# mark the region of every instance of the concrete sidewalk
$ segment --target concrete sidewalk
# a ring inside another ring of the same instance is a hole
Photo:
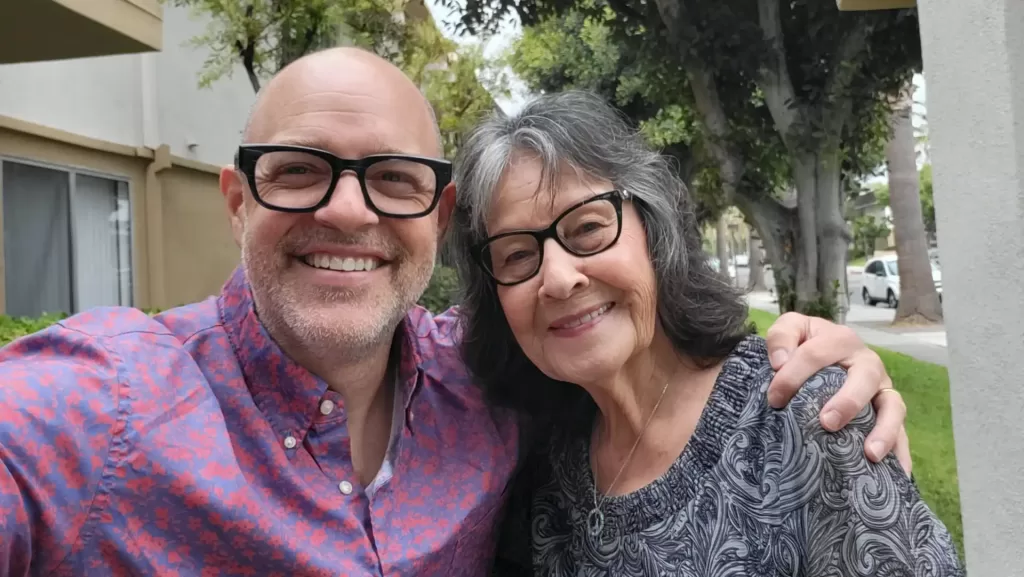
[[[894,312],[890,309],[853,304],[846,324],[856,332],[865,343],[904,354],[923,361],[946,366],[948,361],[948,355],[945,331],[930,327],[926,330],[895,328],[890,326]],[[750,307],[779,315],[779,310],[772,294],[767,292],[747,293],[747,300]]]

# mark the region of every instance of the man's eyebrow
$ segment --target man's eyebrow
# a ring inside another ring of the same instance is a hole
[[[331,151],[330,146],[321,138],[302,136],[297,136],[293,137],[286,137],[275,143],[280,145],[297,146],[327,151]],[[361,156],[366,156],[386,154],[411,154],[410,152],[404,151],[392,146],[387,145],[382,141],[378,139],[374,139],[373,141],[365,143],[365,147]]]

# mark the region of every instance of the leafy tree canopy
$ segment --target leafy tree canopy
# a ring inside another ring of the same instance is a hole
[[[699,138],[691,112],[678,128],[664,121],[695,108],[685,61],[696,60],[712,73],[717,97],[729,117],[729,144],[740,148],[753,175],[744,175],[751,189],[772,190],[788,176],[779,155],[780,139],[790,139],[791,148],[812,149],[828,138],[842,139],[844,170],[851,175],[869,174],[880,164],[888,129],[889,95],[895,95],[921,63],[916,12],[840,13],[832,3],[813,0],[679,0],[444,0],[444,4],[462,13],[456,29],[464,33],[487,30],[512,13],[527,27],[511,61],[516,71],[532,88],[549,91],[579,86],[595,90],[609,98],[638,122],[651,122],[652,144],[667,147],[677,143],[692,144]],[[760,81],[778,63],[763,22],[765,9],[777,10],[785,72],[793,91],[786,105],[792,112],[784,115],[769,109]]]
[[[186,7],[210,20],[204,34],[190,40],[192,44],[207,49],[209,56],[200,75],[200,86],[207,86],[232,72],[239,63],[244,67],[255,91],[259,91],[263,81],[296,59],[321,49],[341,45],[355,45],[371,50],[397,65],[419,86],[434,107],[448,158],[454,157],[460,134],[483,114],[495,108],[494,98],[508,93],[508,79],[501,71],[487,67],[479,44],[459,45],[443,36],[429,16],[406,14],[406,0],[163,0],[175,6]]]

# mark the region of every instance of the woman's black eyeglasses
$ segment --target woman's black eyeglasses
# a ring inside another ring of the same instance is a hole
[[[587,199],[571,207],[558,216],[550,226],[542,230],[520,230],[507,232],[490,237],[474,247],[472,253],[477,262],[499,285],[510,286],[524,282],[535,276],[539,271],[544,257],[544,244],[547,239],[553,239],[566,251],[577,256],[591,256],[607,250],[618,241],[622,228],[622,203],[631,198],[630,192],[615,190]]]
[[[409,155],[393,154],[374,155],[355,160],[343,159],[327,151],[300,146],[259,144],[240,146],[236,158],[236,166],[246,178],[255,199],[259,204],[271,210],[296,213],[313,212],[328,204],[342,173],[350,170],[356,175],[368,208],[382,217],[411,219],[428,215],[436,208],[442,191],[452,180],[452,167],[449,161]]]

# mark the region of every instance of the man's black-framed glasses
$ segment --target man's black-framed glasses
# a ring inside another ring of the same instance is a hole
[[[444,160],[401,154],[381,154],[353,160],[341,158],[327,151],[302,146],[259,144],[240,146],[236,158],[236,166],[246,178],[256,201],[267,209],[292,213],[313,212],[328,204],[343,173],[351,170],[357,176],[367,207],[380,216],[395,218],[417,218],[429,214],[436,208],[442,191],[452,180],[452,164]]]
[[[632,196],[626,191],[614,190],[587,199],[569,208],[556,218],[550,226],[542,230],[519,230],[502,233],[489,238],[474,247],[473,253],[478,263],[499,285],[512,286],[529,280],[539,272],[544,256],[544,244],[547,239],[553,239],[565,250],[571,254],[582,257],[595,255],[611,248],[618,241],[622,228],[622,204]]]

